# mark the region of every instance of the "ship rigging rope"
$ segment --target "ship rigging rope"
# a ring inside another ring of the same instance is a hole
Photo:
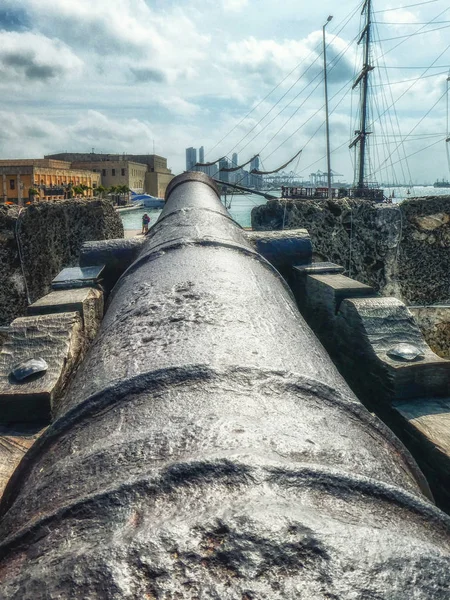
[[[403,80],[392,82],[381,83],[377,84],[372,84],[371,87],[387,87],[404,83],[408,83],[414,81],[418,81],[427,78],[445,75],[447,75],[447,71],[440,71],[442,72],[427,74],[429,75],[424,75],[417,78],[414,78]]]
[[[383,13],[392,11],[401,10],[407,8],[415,7],[437,2],[438,0],[428,0],[424,2],[398,7],[380,10],[376,11],[372,11],[374,14],[379,13]]]
[[[428,30],[415,32],[410,34],[392,37],[390,38],[380,39],[379,42],[383,42],[396,40],[399,39],[410,38],[417,35],[421,35],[449,28],[450,26],[450,25],[446,25],[444,26]]]
[[[216,163],[221,161],[227,157],[225,156],[222,157],[213,162],[206,162],[202,163],[198,162],[194,165],[197,166],[206,167],[215,165]]]
[[[258,107],[285,81],[311,56],[321,48],[321,43],[319,43],[310,51],[308,55],[301,60],[280,83],[276,86],[236,125],[208,152],[208,154],[213,150],[247,119],[248,116]],[[276,107],[313,65],[313,64],[319,60],[322,54],[319,54],[314,61],[302,75],[300,75],[287,91],[265,115],[263,115],[250,131],[238,142],[234,146],[226,155],[230,155],[236,148],[266,117]],[[340,34],[354,16],[359,10],[360,6],[358,6],[348,14],[336,27],[336,29],[341,28],[334,35],[333,40],[340,35]]]
[[[448,9],[448,7],[447,7],[443,10],[426,24],[421,26],[417,32],[416,33],[421,31],[422,29],[428,25],[435,23],[437,19],[439,19]],[[404,38],[397,44],[393,46],[384,52],[381,56],[377,58],[379,60],[392,51],[397,48],[405,42],[408,38]]]
[[[428,22],[419,22],[415,21],[407,22],[395,22],[375,21],[371,21],[372,24],[389,25],[427,25],[430,23]],[[450,23],[449,19],[443,21],[433,21],[434,24],[437,24]]]
[[[446,140],[446,136],[422,148],[406,156],[406,158],[409,158],[426,150]],[[398,164],[400,161],[399,159],[392,164],[394,165]],[[371,175],[375,174],[378,171],[374,171]]]
[[[390,126],[390,131],[394,134],[401,131],[397,112],[395,105],[392,86],[389,84],[388,91],[390,98],[390,102],[394,105],[393,112],[395,118],[396,128],[395,130],[392,120],[392,111],[387,111],[388,122]],[[403,154],[403,158],[406,157],[406,151],[403,138],[401,138],[399,143],[393,153],[397,152],[397,155],[400,159],[400,147]],[[383,86],[381,89],[381,95],[385,108],[389,104],[387,96],[387,90]],[[396,180],[395,168],[394,170],[392,154],[390,153],[389,160],[391,168],[392,180]],[[380,67],[376,72],[376,77],[381,76],[381,70],[386,65],[385,61],[382,57],[379,61]],[[388,131],[383,131],[385,142],[385,147],[390,151],[390,141],[387,136]],[[409,161],[405,160],[409,179],[407,180],[411,184],[412,182],[412,178],[408,162]],[[400,164],[402,173],[402,181],[406,181],[406,179],[402,161]],[[388,83],[390,83],[389,75],[388,71],[384,71],[384,75]],[[379,41],[379,30],[378,25],[375,25],[375,32]],[[380,159],[377,154],[377,162],[380,163]],[[378,149],[376,146],[375,150],[378,154]]]
[[[413,88],[416,82],[413,82],[407,89],[403,91],[401,95],[388,107],[386,109],[384,112],[371,122],[371,125],[376,122],[388,111],[397,103],[398,103],[400,99]],[[450,43],[433,62],[432,64],[441,58],[444,53],[450,48]],[[426,74],[430,67],[427,67],[422,75]],[[414,130],[415,129],[413,129],[410,133]]]
[[[276,173],[284,169],[285,168],[298,157],[299,157],[303,149],[300,149],[293,157],[277,169],[269,171],[260,171],[256,169],[251,170],[251,174],[258,175],[266,175]]]
[[[238,170],[249,164],[258,157],[259,157],[259,154],[255,154],[254,156],[244,163],[240,165],[234,167],[228,168],[219,168],[220,173],[221,172],[233,172]]]
[[[258,153],[259,156],[263,151],[287,124],[291,120],[322,82],[322,77],[317,84],[306,98],[294,112]],[[323,109],[325,105],[322,105],[304,122],[298,127],[296,131],[292,134],[275,149],[266,159],[270,157],[296,133],[303,127]],[[358,36],[354,36],[356,37],[333,59],[330,71],[337,66],[340,61],[349,49]],[[247,147],[262,131],[283,111],[280,111],[268,124],[241,149],[241,151]],[[332,96],[331,100],[337,96],[345,87],[352,83],[353,78],[344,84],[337,93]],[[313,135],[308,141],[303,148],[310,142],[312,138],[323,125],[323,122]],[[297,94],[285,108],[286,108],[296,99],[299,94]],[[309,84],[322,74],[318,73],[314,79]],[[218,170],[213,177],[215,177],[219,172]],[[342,100],[342,98],[338,105],[333,109],[335,110]],[[304,89],[308,87],[307,85]]]
[[[450,73],[447,79],[447,85],[446,92],[447,90],[446,103],[446,133],[447,131],[446,145],[445,143],[446,149],[447,161],[449,173],[450,173],[450,152],[449,143],[450,139],[449,124],[449,91]]]
[[[320,80],[301,104],[296,109],[278,130],[269,140],[259,152],[261,154],[273,140],[298,112],[322,82],[323,74],[318,73],[295,97],[264,126],[244,147],[240,149],[241,152],[261,134],[277,117],[297,99],[299,95],[311,85],[313,81],[320,76]],[[330,72],[334,69],[356,40],[358,36],[355,36],[339,54],[334,57],[329,66],[328,71]],[[343,28],[336,34],[334,35],[333,40],[339,35]],[[318,58],[324,54],[321,53]],[[330,45],[331,41],[327,44]],[[270,156],[274,153],[272,152]]]
[[[285,143],[303,127],[325,107],[324,104],[316,110],[309,118],[296,129],[294,133],[287,138],[272,151],[266,158],[266,160],[282,147]],[[297,113],[304,103],[303,102],[269,140],[260,151],[261,154],[266,148],[278,135]],[[358,36],[354,36],[356,37],[342,50],[340,54],[336,56],[329,70],[332,71],[337,65],[346,53]],[[353,77],[350,82],[346,82],[342,88],[337,93],[333,95],[330,101],[336,97],[347,85],[353,81]],[[320,129],[322,127],[323,123],[319,128]],[[311,93],[306,100],[310,97]],[[333,109],[336,110],[337,106]],[[332,114],[332,111],[328,114]]]
[[[413,132],[428,115],[436,106],[442,99],[446,94],[447,92],[446,90],[437,100],[429,110],[422,117],[416,124],[412,129],[406,136],[401,143],[404,143],[409,136],[409,134]],[[379,165],[378,164],[378,169],[375,169],[374,172],[375,173],[379,170],[380,170],[383,165],[389,158],[384,161],[384,162]],[[393,152],[395,152],[398,148],[400,144],[399,144]],[[396,164],[398,163],[393,163]]]

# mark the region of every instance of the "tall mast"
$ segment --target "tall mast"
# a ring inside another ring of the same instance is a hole
[[[328,99],[327,76],[326,44],[326,40],[325,29],[327,24],[332,20],[333,16],[330,15],[327,20],[323,27],[323,49],[324,71],[324,84],[325,100],[326,122],[326,143],[327,165],[327,177],[328,199],[332,199],[331,174],[330,144],[329,125],[329,116]]]
[[[362,70],[353,85],[352,89],[360,85],[361,110],[360,121],[360,127],[358,131],[355,131],[356,137],[350,145],[350,149],[357,144],[359,145],[359,159],[357,162],[355,176],[355,184],[358,189],[365,188],[364,175],[367,135],[371,133],[366,130],[367,124],[368,85],[369,75],[370,71],[375,68],[369,64],[370,55],[371,29],[371,6],[372,0],[365,0],[361,14],[365,13],[366,17],[365,26],[358,41],[358,45],[364,40],[364,54]]]

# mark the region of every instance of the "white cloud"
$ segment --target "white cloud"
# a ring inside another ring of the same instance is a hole
[[[248,5],[248,0],[223,0],[223,6],[225,10],[225,11],[238,12],[242,10]]]
[[[37,83],[69,76],[75,76],[80,74],[84,63],[73,53],[69,47],[59,40],[53,40],[41,34],[29,32],[14,32],[0,31],[0,71],[2,75],[3,84],[6,79],[15,81],[20,80],[27,80]]]
[[[200,111],[200,107],[179,97],[174,96],[168,97],[163,96],[159,101],[160,104],[172,112],[178,115],[189,117],[196,115],[198,115]]]

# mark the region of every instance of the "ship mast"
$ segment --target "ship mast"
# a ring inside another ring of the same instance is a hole
[[[355,185],[357,189],[358,195],[365,195],[363,191],[366,186],[364,175],[367,137],[371,132],[367,131],[368,95],[368,83],[370,71],[375,68],[369,64],[370,57],[371,29],[371,8],[372,0],[365,0],[361,13],[366,15],[365,26],[358,41],[358,45],[362,42],[364,42],[363,64],[362,69],[352,87],[353,90],[360,84],[361,113],[360,116],[360,129],[354,132],[357,137],[352,141],[349,148],[359,145],[359,157],[355,169]]]

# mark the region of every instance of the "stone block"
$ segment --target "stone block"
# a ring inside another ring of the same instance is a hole
[[[93,286],[97,286],[101,283],[102,277],[102,272],[104,269],[104,265],[95,265],[97,266],[79,267],[74,267],[64,268],[52,281],[52,289],[70,289]]]
[[[46,429],[39,426],[19,425],[15,427],[0,426],[0,499],[9,480],[12,474],[24,455],[42,433]]]
[[[333,342],[327,343],[333,330],[335,317],[341,303],[346,298],[350,298],[374,295],[375,291],[371,287],[349,278],[339,273],[330,273],[307,275],[305,276],[297,270],[294,274],[292,288],[300,309],[308,323],[330,351],[329,345]]]
[[[448,512],[450,508],[450,397],[445,398],[427,398],[397,401],[393,403],[393,416],[395,429],[400,432],[402,438],[416,459],[428,480],[437,504]]]
[[[86,267],[94,265],[104,265],[102,286],[110,291],[124,271],[132,264],[139,254],[142,249],[147,236],[125,239],[121,239],[90,241],[84,243],[81,249],[79,263],[81,267]]]
[[[11,324],[8,338],[4,344],[0,356],[0,422],[5,423],[20,422],[47,423],[50,419],[53,406],[60,396],[73,370],[85,350],[85,339],[81,316],[76,312],[58,314],[40,315],[18,318]],[[47,363],[49,368],[45,373],[33,376],[21,382],[14,381],[10,374],[12,368],[25,359],[42,357]]]
[[[413,317],[404,304],[395,298],[378,297],[376,298],[354,298],[343,300],[335,322],[336,355],[339,362],[339,367],[355,391],[375,406],[381,401],[389,403],[396,399],[449,396],[450,362],[438,357],[426,343]],[[408,344],[417,350],[418,357],[409,360],[405,358],[395,357],[391,351],[400,344]]]
[[[259,253],[284,275],[288,274],[292,266],[296,264],[310,263],[312,256],[312,248],[310,236],[305,228],[292,230],[270,231],[246,232],[246,237],[256,250]]]
[[[56,290],[41,298],[32,304],[27,309],[28,315],[39,315],[69,312],[79,312],[83,319],[85,337],[91,341],[95,336],[103,316],[103,293],[97,289],[88,287],[63,290]]]

